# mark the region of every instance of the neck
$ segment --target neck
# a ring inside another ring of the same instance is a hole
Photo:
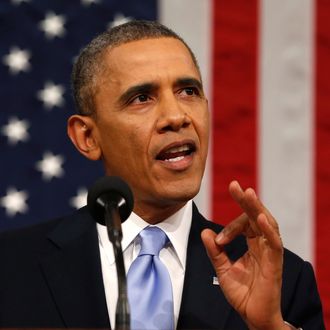
[[[144,220],[150,224],[154,225],[161,222],[174,214],[182,208],[187,202],[186,201],[184,202],[176,203],[172,205],[163,206],[147,205],[136,205],[134,208],[134,212]]]

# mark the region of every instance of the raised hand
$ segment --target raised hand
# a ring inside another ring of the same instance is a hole
[[[202,239],[207,250],[208,254],[217,274],[220,286],[228,301],[244,319],[250,329],[291,329],[283,320],[280,309],[283,261],[283,247],[277,223],[271,214],[263,205],[257,197],[253,189],[249,188],[243,191],[237,181],[232,181],[229,190],[233,198],[242,208],[243,213],[229,224],[218,234],[209,229],[202,231]],[[248,251],[240,258],[234,262],[229,259],[224,249],[225,245],[241,234],[246,236]]]

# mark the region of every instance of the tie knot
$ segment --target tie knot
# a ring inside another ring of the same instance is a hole
[[[141,242],[141,249],[139,255],[139,256],[144,255],[154,255],[158,256],[161,249],[164,247],[168,240],[167,236],[163,230],[157,227],[151,227],[149,226],[140,232]]]

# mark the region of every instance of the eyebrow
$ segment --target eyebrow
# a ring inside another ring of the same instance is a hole
[[[145,84],[141,84],[133,86],[129,88],[120,96],[119,101],[121,104],[125,104],[131,98],[139,94],[148,94],[154,91],[158,88],[158,85],[157,85],[153,83],[143,83]]]
[[[156,91],[158,88],[159,90],[159,85],[155,83],[142,83],[144,84],[139,84],[131,87],[126,90],[119,98],[119,102],[122,104],[126,103],[133,97],[140,94],[149,94]],[[174,86],[177,87],[183,87],[192,86],[198,88],[203,94],[203,87],[202,83],[198,79],[190,77],[182,77],[184,78],[179,78],[174,82]]]
[[[192,86],[198,88],[202,93],[203,91],[203,86],[201,81],[195,78],[189,77],[184,77],[176,80],[174,85],[177,87],[183,87]]]

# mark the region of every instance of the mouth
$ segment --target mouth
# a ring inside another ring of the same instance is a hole
[[[160,151],[156,157],[156,159],[161,161],[167,163],[167,165],[182,164],[182,166],[186,164],[187,162],[192,160],[192,157],[196,150],[196,146],[194,142],[185,142],[181,143],[177,143],[171,144]]]

